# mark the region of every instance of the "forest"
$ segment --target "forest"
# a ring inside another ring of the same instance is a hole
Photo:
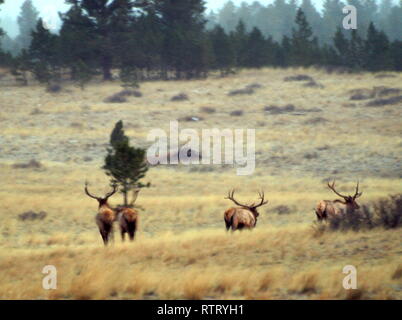
[[[67,79],[77,82],[83,88],[94,76],[100,76],[105,80],[113,80],[115,71],[128,86],[136,86],[139,81],[157,79],[182,79],[205,78],[209,72],[219,72],[223,76],[233,73],[240,68],[285,67],[318,67],[330,71],[350,72],[367,71],[402,71],[402,1],[398,5],[389,0],[383,0],[378,4],[373,0],[351,0],[347,2],[357,8],[357,29],[345,30],[342,26],[344,15],[341,10],[346,4],[338,0],[326,0],[321,13],[312,5],[311,0],[304,0],[300,3],[294,0],[277,0],[265,7],[258,2],[251,4],[244,3],[238,8],[231,1],[227,2],[219,12],[206,12],[205,2],[201,0],[104,1],[66,0],[71,6],[68,11],[60,14],[62,24],[59,30],[49,30],[31,0],[25,0],[18,18],[19,35],[13,39],[3,32],[0,65],[9,68],[19,83],[27,86],[31,73],[38,82],[48,84]]]

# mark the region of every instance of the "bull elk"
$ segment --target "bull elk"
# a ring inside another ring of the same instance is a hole
[[[122,241],[125,241],[125,234],[127,233],[131,241],[134,241],[136,231],[138,226],[139,214],[137,210],[133,208],[135,202],[138,196],[140,190],[138,189],[134,191],[132,202],[129,203],[129,206],[121,206],[116,209],[118,216],[117,218],[119,225]]]
[[[88,181],[85,184],[85,193],[90,197],[98,201],[99,205],[98,212],[95,218],[97,224],[105,246],[107,246],[111,235],[113,239],[113,223],[116,218],[116,214],[114,210],[108,205],[108,200],[112,195],[116,193],[117,189],[117,185],[113,185],[113,190],[108,193],[103,197],[98,197],[91,194],[88,190]]]
[[[259,193],[260,204],[259,202],[256,206],[254,203],[251,205],[245,205],[240,203],[234,199],[234,190],[232,190],[225,199],[228,199],[234,202],[238,207],[229,209],[225,211],[224,215],[224,219],[226,227],[226,230],[232,229],[232,231],[239,230],[244,228],[249,229],[255,228],[259,214],[256,209],[268,203],[268,201],[264,201],[264,192]]]
[[[317,205],[315,211],[318,221],[326,220],[328,217],[342,215],[346,213],[350,213],[355,211],[359,209],[360,207],[356,201],[362,194],[362,192],[359,192],[359,182],[357,182],[355,193],[353,196],[348,195],[348,196],[343,195],[336,191],[335,186],[335,180],[331,185],[328,181],[328,187],[337,195],[344,200],[337,199],[332,201],[330,200],[321,200]]]

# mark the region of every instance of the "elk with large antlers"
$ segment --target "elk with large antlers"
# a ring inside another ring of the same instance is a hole
[[[224,216],[225,225],[227,230],[232,229],[232,231],[239,230],[244,228],[249,229],[255,228],[259,214],[256,209],[268,203],[268,201],[264,201],[264,192],[260,193],[259,194],[260,203],[256,204],[246,205],[240,203],[234,199],[234,190],[232,190],[225,199],[228,199],[234,202],[238,207],[229,209],[225,211]]]
[[[116,214],[114,210],[108,205],[108,200],[112,195],[116,193],[117,189],[117,185],[113,185],[113,190],[108,193],[103,197],[98,197],[91,194],[88,190],[88,181],[85,184],[85,193],[90,197],[98,201],[99,205],[98,212],[95,218],[97,224],[105,246],[107,246],[109,241],[113,236],[113,223],[116,218]]]
[[[141,190],[137,189],[134,191],[132,200],[128,206],[121,206],[116,209],[118,213],[118,218],[117,218],[119,225],[122,241],[126,240],[125,239],[126,232],[132,242],[134,240],[136,231],[138,226],[139,214],[137,210],[133,208],[139,192]]]
[[[317,205],[315,211],[318,221],[326,220],[329,217],[333,216],[342,215],[346,213],[351,213],[360,208],[360,207],[356,201],[362,194],[362,192],[359,192],[359,182],[357,182],[355,193],[353,196],[348,195],[348,196],[343,195],[336,191],[335,186],[335,180],[331,185],[328,181],[328,187],[336,194],[344,200],[337,199],[332,201],[330,200],[321,200]]]

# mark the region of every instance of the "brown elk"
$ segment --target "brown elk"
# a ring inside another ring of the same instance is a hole
[[[116,210],[118,214],[117,220],[118,220],[122,241],[125,241],[125,234],[128,233],[129,238],[132,242],[134,240],[136,231],[138,226],[139,214],[137,210],[133,208],[135,202],[138,196],[140,190],[138,189],[134,191],[133,198],[129,205],[130,206],[119,206]]]
[[[114,210],[108,205],[108,200],[112,195],[116,193],[117,189],[117,185],[113,185],[113,190],[108,193],[103,197],[98,197],[91,194],[88,190],[88,182],[85,183],[85,193],[90,197],[98,201],[99,205],[98,212],[95,218],[97,224],[105,246],[109,243],[110,238],[113,238],[113,223],[116,218],[116,214]]]
[[[232,229],[232,231],[244,229],[251,229],[255,227],[257,222],[257,219],[259,215],[257,208],[258,208],[268,203],[268,201],[264,201],[264,192],[260,193],[259,194],[260,203],[256,205],[254,203],[251,205],[245,205],[240,203],[234,199],[234,190],[232,190],[225,199],[228,199],[234,202],[238,207],[229,209],[225,211],[224,216],[225,225],[227,230]]]
[[[362,194],[362,192],[359,192],[359,182],[357,182],[355,193],[353,196],[345,196],[336,191],[335,186],[335,180],[331,185],[328,181],[328,187],[336,194],[344,200],[337,199],[332,201],[330,200],[321,200],[317,205],[315,211],[318,221],[326,220],[329,217],[341,215],[348,213],[354,212],[354,211],[359,209],[360,207],[356,201]]]

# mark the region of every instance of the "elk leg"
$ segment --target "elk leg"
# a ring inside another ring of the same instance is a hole
[[[130,240],[131,241],[133,241],[135,236],[136,226],[136,222],[133,222],[128,224],[128,232]]]
[[[120,231],[121,234],[122,242],[126,241],[125,240],[125,231],[123,230]]]
[[[231,226],[231,223],[226,220],[225,221],[226,229],[228,232]]]

